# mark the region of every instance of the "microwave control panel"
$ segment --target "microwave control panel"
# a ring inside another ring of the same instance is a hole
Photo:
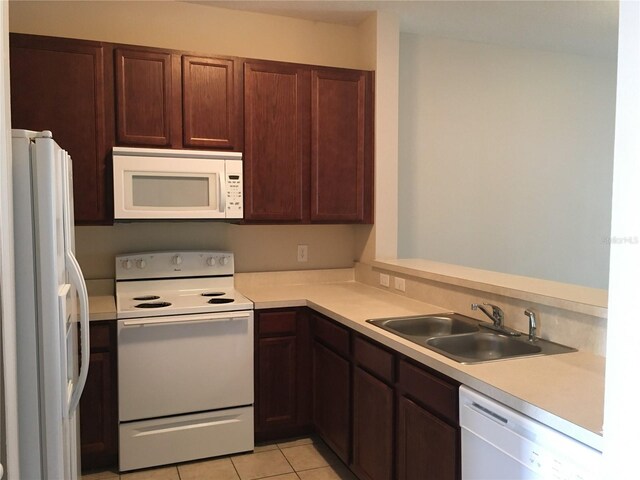
[[[226,180],[226,218],[243,218],[243,183],[242,160],[226,160],[225,170]]]

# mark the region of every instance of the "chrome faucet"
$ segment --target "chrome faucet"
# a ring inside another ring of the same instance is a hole
[[[512,336],[520,336],[520,332],[504,326],[504,313],[501,308],[493,304],[485,303],[482,305],[475,303],[471,304],[471,309],[475,311],[479,309],[488,317],[492,320],[493,324],[489,325],[484,323],[481,326],[498,332],[504,334]],[[491,307],[491,313],[483,305]]]
[[[531,342],[535,342],[537,338],[536,336],[537,328],[536,316],[534,312],[529,309],[525,309],[524,313],[529,319],[529,341]]]
[[[475,303],[471,304],[471,309],[475,311],[479,309],[493,321],[494,327],[502,328],[504,325],[504,313],[501,308],[495,305],[487,303],[482,304],[492,308],[492,313],[489,313],[487,309],[483,306]]]

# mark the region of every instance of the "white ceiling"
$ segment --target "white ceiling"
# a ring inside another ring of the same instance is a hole
[[[359,0],[213,0],[189,2],[218,7],[259,12],[318,21],[350,25],[357,25],[375,10],[389,11],[397,14],[403,32],[441,36],[459,39],[581,54],[615,57],[617,50],[618,0],[512,0],[508,1],[470,0],[415,0],[411,1],[397,0],[377,1]]]

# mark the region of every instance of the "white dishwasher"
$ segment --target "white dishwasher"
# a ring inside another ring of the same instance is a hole
[[[465,386],[460,386],[460,408],[462,480],[507,480],[530,479],[567,479],[575,480],[600,479],[601,453],[549,427]]]

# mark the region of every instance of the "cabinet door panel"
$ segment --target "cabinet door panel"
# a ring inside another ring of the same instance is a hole
[[[236,107],[236,90],[233,61],[204,57],[182,56],[184,141],[184,146],[218,148],[236,148],[238,123]]]
[[[400,396],[398,412],[398,438],[397,442],[398,474],[398,480],[455,480],[457,476],[457,447],[458,443],[457,432],[455,428],[443,422],[404,396]]]
[[[268,429],[273,427],[294,425],[296,421],[296,358],[297,354],[296,347],[296,337],[283,337],[265,338],[259,340],[259,387],[258,423],[262,429]]]
[[[96,42],[10,34],[10,64],[12,128],[52,131],[53,137],[60,146],[69,152],[73,161],[75,222],[80,223],[106,223],[111,215],[107,200],[106,175],[105,169],[110,146],[106,137],[106,110],[104,58],[104,47]]]
[[[394,396],[393,389],[359,368],[354,368],[353,395],[354,404],[353,411],[353,469],[361,478],[371,480],[391,480],[393,465],[393,429],[394,407],[393,400]]]
[[[117,49],[115,53],[117,118],[117,142],[128,144],[139,145],[169,146],[171,142],[171,54],[141,50]]]
[[[345,463],[349,463],[350,441],[350,366],[349,362],[317,342],[314,342],[313,359],[313,380],[314,384],[313,419],[318,432],[326,442]]]
[[[370,139],[369,121],[371,116],[367,112],[370,100],[366,72],[331,69],[321,69],[312,71],[312,129],[311,152],[311,221],[365,222],[365,197],[368,193],[369,170],[371,161],[367,143]]]
[[[118,427],[117,408],[117,368],[115,330],[115,322],[92,324],[90,328],[91,340],[90,366],[86,384],[80,402],[80,435],[82,463],[83,471],[117,465],[117,431]]]
[[[308,219],[309,171],[309,71],[306,67],[266,62],[247,62],[245,66],[245,96],[244,100],[245,116],[245,157],[244,161],[245,199],[245,219],[257,221],[281,221],[302,222]]]

